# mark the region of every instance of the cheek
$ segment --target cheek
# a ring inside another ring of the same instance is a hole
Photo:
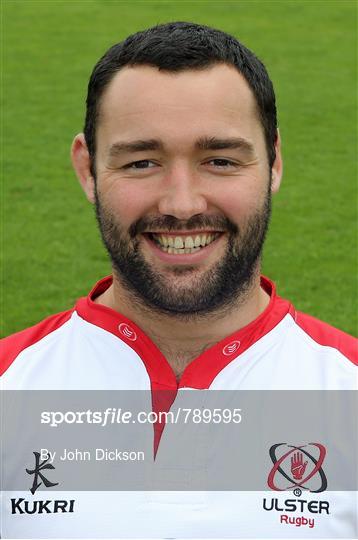
[[[264,203],[265,197],[266,195],[263,190],[258,191],[257,189],[253,189],[253,187],[242,189],[242,186],[238,186],[226,192],[222,191],[217,198],[216,205],[226,216],[228,218],[235,223],[243,223],[260,208],[261,208]]]
[[[138,184],[118,181],[108,185],[104,192],[101,192],[101,199],[103,203],[111,212],[121,222],[124,227],[129,226],[149,212],[151,205],[151,199],[150,194],[147,189],[143,189],[143,187]]]

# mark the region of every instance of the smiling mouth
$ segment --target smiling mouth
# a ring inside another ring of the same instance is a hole
[[[190,254],[195,253],[205,248],[217,239],[224,232],[212,232],[208,233],[197,233],[190,235],[181,234],[181,235],[158,233],[147,233],[148,238],[165,253],[178,255],[183,254]]]

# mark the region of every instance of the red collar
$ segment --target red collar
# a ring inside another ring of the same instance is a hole
[[[207,389],[219,372],[261,338],[273,329],[284,317],[288,313],[294,313],[294,307],[287,301],[277,296],[274,283],[262,275],[260,284],[270,296],[270,302],[266,309],[250,324],[228,336],[205,351],[186,367],[179,383],[179,388],[187,387],[199,389]],[[112,276],[108,276],[98,282],[87,297],[79,299],[76,305],[76,311],[85,320],[113,334],[132,348],[141,358],[145,366],[151,381],[152,388],[177,390],[178,386],[174,372],[161,351],[137,325],[123,315],[103,305],[94,303],[93,299],[103,293],[112,284]]]

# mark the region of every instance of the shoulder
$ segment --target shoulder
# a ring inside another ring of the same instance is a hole
[[[72,316],[74,309],[58,313],[47,318],[35,325],[31,327],[11,335],[1,340],[0,355],[0,376],[4,374],[5,372],[17,357],[21,353],[28,348],[37,343],[63,326]]]
[[[327,347],[338,351],[355,365],[358,365],[358,340],[354,337],[310,315],[300,312],[296,312],[294,315],[294,319],[297,326],[312,340],[318,345],[324,348]]]

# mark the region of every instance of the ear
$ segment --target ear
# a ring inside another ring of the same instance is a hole
[[[277,135],[275,145],[276,157],[272,167],[272,172],[271,170],[272,178],[271,189],[272,193],[275,193],[279,190],[281,183],[283,171],[283,165],[281,151],[281,140],[279,130],[277,130]]]
[[[82,188],[85,193],[88,200],[93,204],[95,200],[95,181],[90,170],[90,157],[83,133],[79,133],[74,139],[71,149],[71,157],[73,166]]]

